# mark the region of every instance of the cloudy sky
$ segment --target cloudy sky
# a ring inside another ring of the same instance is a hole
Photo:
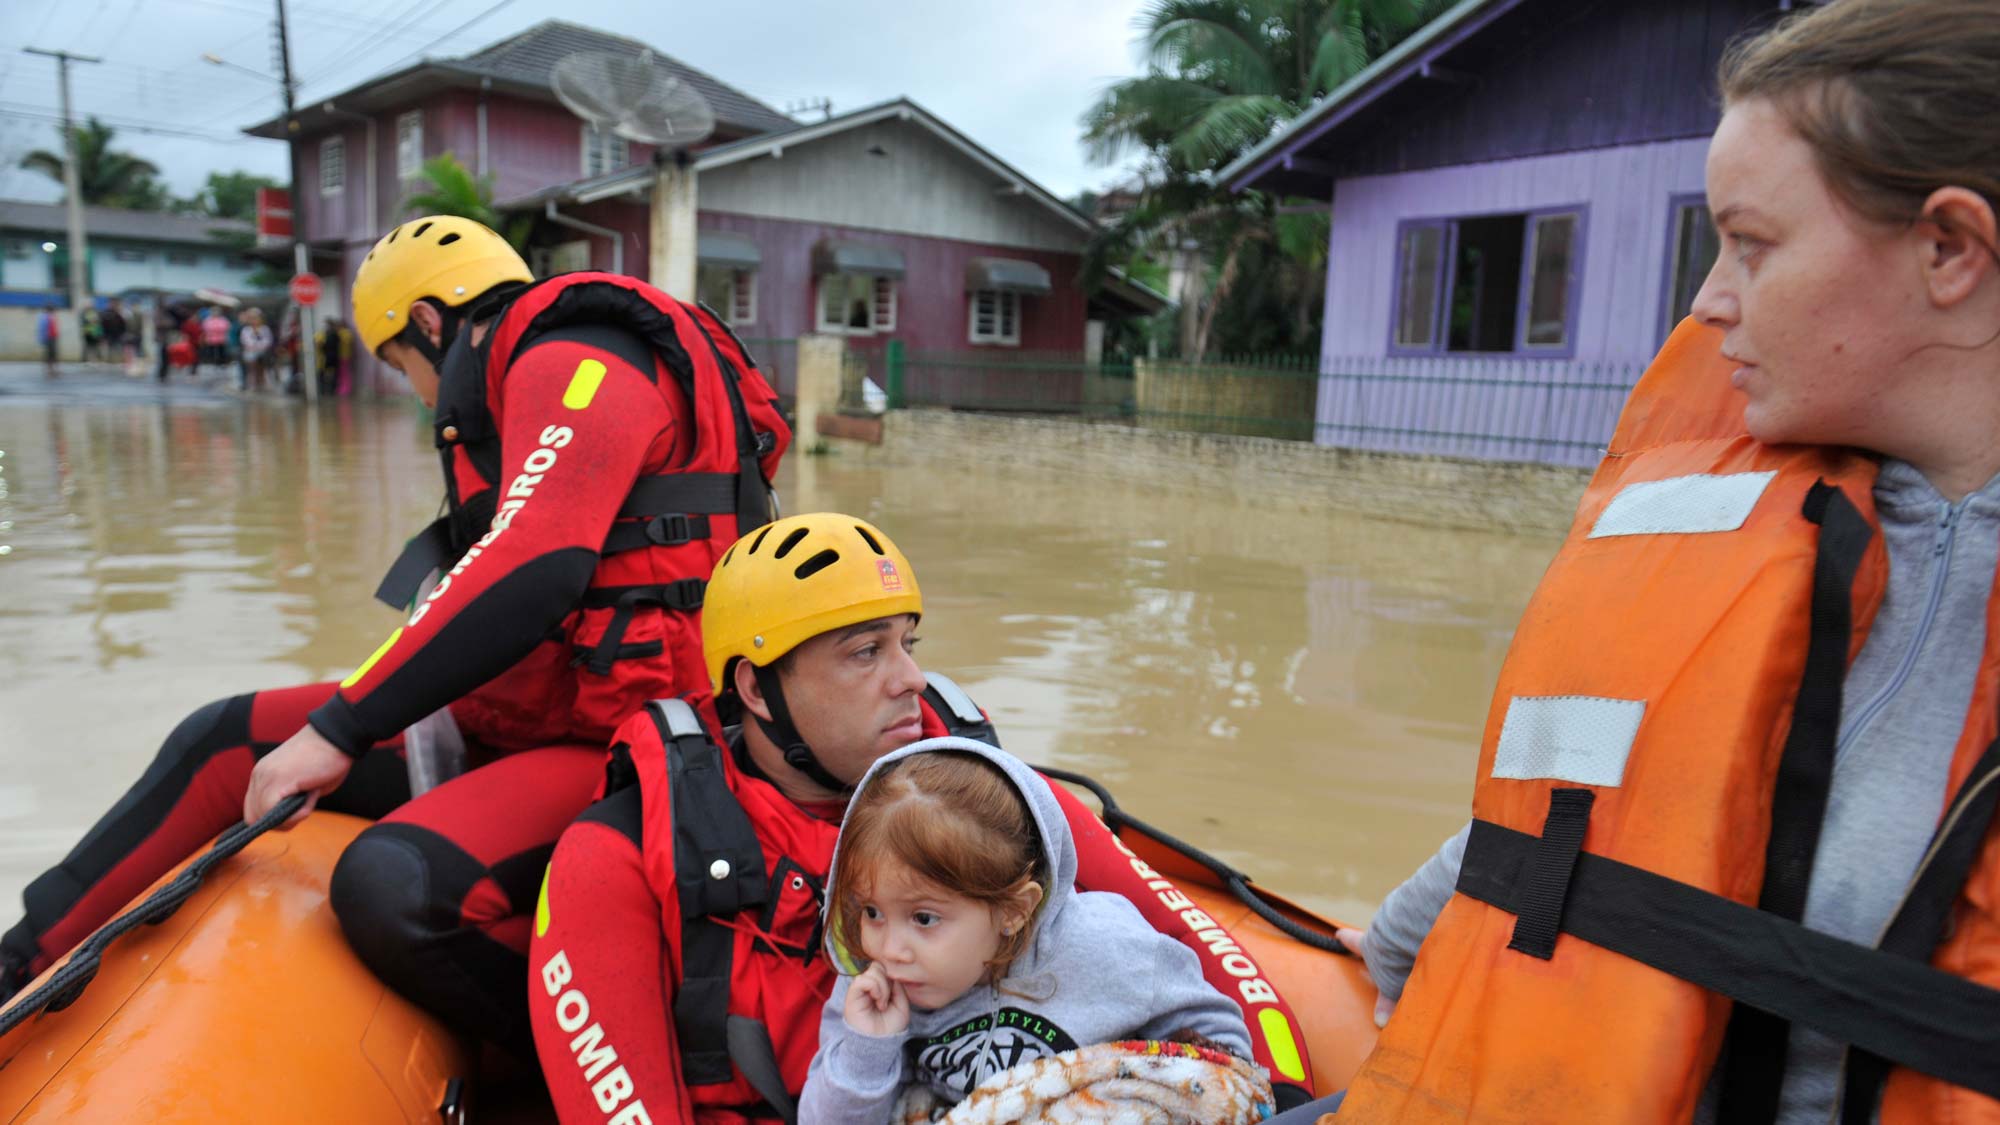
[[[1078,117],[1108,83],[1141,70],[1132,24],[1144,0],[1014,0],[1010,3],[760,0],[697,4],[668,0],[288,0],[294,69],[303,83],[301,101],[326,97],[420,58],[459,56],[553,16],[638,38],[780,109],[805,99],[830,98],[836,113],[901,95],[916,100],[1061,196],[1118,179],[1120,169],[1091,166],[1078,145]],[[55,200],[61,185],[17,165],[30,150],[58,148],[56,63],[20,50],[32,46],[98,56],[103,63],[71,65],[74,112],[97,115],[118,128],[120,145],[158,164],[176,194],[192,194],[210,171],[240,169],[285,176],[284,146],[241,136],[237,130],[280,112],[277,82],[202,61],[206,51],[255,71],[276,73],[272,0],[0,0],[0,198]]]

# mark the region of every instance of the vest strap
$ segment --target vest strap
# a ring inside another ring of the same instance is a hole
[[[602,676],[610,674],[613,662],[619,658],[625,632],[636,609],[642,605],[659,605],[672,610],[691,611],[701,608],[705,597],[706,580],[696,578],[688,578],[660,585],[591,588],[586,591],[579,603],[582,608],[614,608],[614,613],[597,645],[573,663],[584,663],[592,673]]]
[[[927,685],[922,694],[934,713],[943,721],[950,735],[979,741],[997,747],[999,743],[994,726],[965,690],[948,677],[939,672],[926,673]]]
[[[1800,1025],[1899,1064],[1994,1097],[2000,1096],[2000,992],[1910,958],[1862,946],[1641,868],[1581,850],[1560,919],[1561,932]],[[1517,915],[1527,903],[1541,838],[1476,818],[1472,825],[1456,891]]]
[[[1917,876],[1879,947],[1886,953],[1925,961],[1948,935],[1955,904],[1986,841],[2000,804],[2000,740],[1994,741],[1983,754],[1942,819]],[[1876,1106],[1889,1071],[1889,1060],[1864,1050],[1850,1054],[1842,1114],[1843,1125],[1873,1125]]]
[[[1820,527],[1810,605],[1810,630],[1803,674],[1795,700],[1791,724],[1774,783],[1765,866],[1759,908],[1792,922],[1802,918],[1834,768],[1852,627],[1851,614],[1853,582],[1873,531],[1843,492],[1821,480],[1808,489],[1802,515]],[[1722,1056],[1722,1090],[1717,1113],[1718,1125],[1755,1125],[1776,1119],[1791,1030],[1785,1020],[1769,1012],[1739,1005],[1731,1013]]]
[[[786,1088],[769,1029],[763,1023],[744,1017],[731,1015],[726,1020],[727,1055],[750,1084],[764,1099],[771,1109],[787,1123],[797,1122],[797,1102]]]
[[[1573,871],[1586,831],[1595,793],[1590,789],[1558,788],[1551,791],[1550,809],[1525,877],[1516,926],[1508,948],[1544,960],[1552,959]]]
[[[449,567],[455,558],[452,548],[452,517],[448,514],[438,518],[409,540],[374,592],[375,599],[400,612],[407,613],[424,581],[433,572]]]
[[[656,700],[647,707],[665,752],[672,817],[675,880],[681,912],[682,975],[673,1006],[685,1080],[691,1084],[716,1084],[731,1081],[729,1038],[727,1024],[735,932],[711,918],[762,905],[770,897],[762,849],[747,814],[728,787],[722,754],[691,706],[681,699]]]

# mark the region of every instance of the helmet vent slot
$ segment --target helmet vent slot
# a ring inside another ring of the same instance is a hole
[[[801,527],[794,530],[781,542],[774,555],[775,559],[784,559],[809,533],[808,529]]]
[[[836,550],[829,548],[822,550],[799,565],[795,570],[795,578],[804,579],[836,563],[840,556]]]
[[[734,550],[737,548],[733,544],[719,562],[717,567],[727,566],[733,557]]]
[[[876,555],[881,556],[885,555],[883,549],[873,535],[866,529],[857,525],[854,529],[873,551]]]
[[[461,239],[462,235],[456,232],[452,232],[445,235],[439,239],[438,244],[440,246],[448,245]]]
[[[434,223],[430,221],[425,221],[418,226],[412,233],[412,238],[421,238],[424,234]]]
[[[761,546],[770,531],[770,527],[766,526],[752,543],[747,553],[753,556]]]

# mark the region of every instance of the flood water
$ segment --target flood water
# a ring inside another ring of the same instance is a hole
[[[1163,486],[1144,488],[960,462],[879,467],[837,455],[792,459],[779,480],[786,510],[844,509],[884,527],[912,559],[926,596],[922,663],[952,675],[992,712],[1005,745],[1032,761],[1084,771],[1108,785],[1128,810],[1219,855],[1301,902],[1355,923],[1465,819],[1484,710],[1512,628],[1556,541],[1260,510]],[[160,741],[191,708],[226,694],[345,676],[397,622],[369,593],[404,539],[434,515],[441,489],[424,416],[412,403],[340,402],[311,411],[287,401],[222,398],[20,394],[17,379],[0,387],[0,834],[0,928],[18,919],[20,888],[63,853],[149,762]]]

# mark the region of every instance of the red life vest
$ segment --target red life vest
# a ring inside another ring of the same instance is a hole
[[[712,731],[711,710],[675,700],[653,703],[618,731],[608,789],[636,780],[642,791],[642,865],[662,908],[669,978],[682,1071],[698,1119],[708,1125],[790,1119],[817,1046],[820,1014],[835,985],[835,969],[821,951],[823,893],[840,825],[813,818],[766,782],[745,777]],[[1209,982],[1244,1006],[1255,1056],[1278,1083],[1296,1086],[1299,1101],[1310,1096],[1308,1064],[1290,1007],[1258,976],[1269,997],[1244,995],[1242,974],[1202,941],[1180,938],[1199,954]],[[1087,805],[1054,786],[1076,830],[1084,870],[1096,873],[1091,888],[1124,893],[1157,929],[1180,937],[1187,918],[1162,904],[1158,888],[1172,886],[1152,872],[1143,880]],[[921,700],[922,738],[957,736],[999,745],[993,726],[971,697],[945,676],[932,672]]]
[[[1498,682],[1482,748],[1472,828],[1455,894],[1429,932],[1396,1012],[1349,1091],[1339,1119],[1410,1122],[1686,1122],[1712,1073],[1720,1073],[1723,1120],[1770,1120],[1776,1110],[1789,1020],[1847,1043],[1842,1121],[1890,1124],[2000,1122],[2000,747],[2000,594],[1988,604],[1985,649],[1952,764],[1948,807],[1907,811],[1938,822],[1930,850],[1875,948],[1799,925],[1832,770],[1848,661],[1860,649],[1884,590],[1887,560],[1872,507],[1876,462],[1849,449],[1764,445],[1749,437],[1716,333],[1685,322],[1633,393],[1565,543],[1524,614]]]
[[[466,322],[500,316],[477,348],[463,329],[442,363],[434,428],[445,471],[448,513],[412,540],[377,591],[379,600],[404,609],[425,575],[457,558],[510,507],[497,490],[507,374],[515,357],[554,331],[606,327],[605,346],[616,353],[638,341],[647,350],[624,358],[649,374],[685,428],[684,457],[672,470],[636,480],[600,551],[600,562],[579,605],[543,645],[452,708],[459,721],[484,742],[507,750],[564,742],[603,743],[623,720],[649,701],[703,689],[706,681],[697,616],[714,562],[741,534],[770,520],[774,507],[769,482],[791,437],[771,389],[740,342],[714,314],[628,276],[570,273],[503,296],[504,312],[493,303],[470,310]]]

